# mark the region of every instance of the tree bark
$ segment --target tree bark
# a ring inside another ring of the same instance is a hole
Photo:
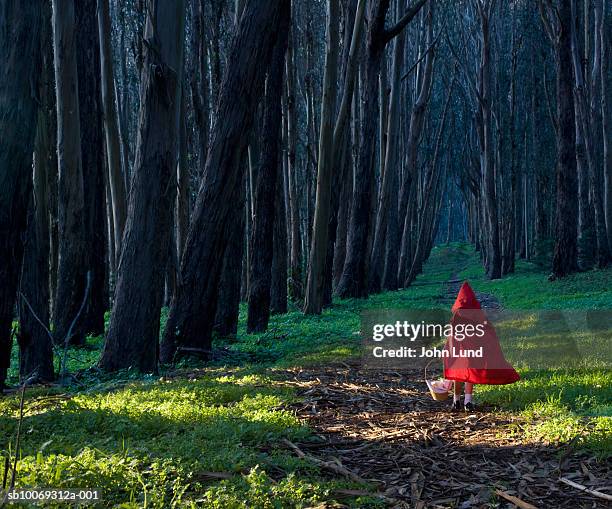
[[[161,358],[164,363],[173,358],[177,348],[195,348],[203,351],[210,350],[221,266],[219,253],[223,253],[227,245],[225,229],[232,214],[232,199],[235,187],[243,183],[243,169],[241,165],[247,139],[253,124],[255,108],[260,97],[265,75],[270,62],[276,31],[282,18],[289,15],[289,4],[287,0],[249,0],[246,4],[228,53],[228,63],[216,107],[215,120],[211,134],[204,176],[193,213],[184,254],[181,263],[181,276],[176,294],[171,307],[161,351]]]
[[[333,132],[336,97],[339,42],[339,0],[327,0],[327,34],[324,78],[320,120],[318,165],[315,210],[314,215],[312,240],[308,270],[304,307],[304,314],[321,314],[323,303],[326,262],[331,200],[333,167]]]
[[[293,38],[291,34],[287,55],[286,69],[287,81],[287,130],[288,168],[287,166],[290,216],[290,252],[289,297],[294,301],[300,301],[304,294],[302,269],[301,218],[298,195],[299,191],[297,182],[298,170],[296,163],[297,128],[296,121],[296,100]]]
[[[577,183],[575,149],[575,123],[573,97],[572,55],[571,38],[571,29],[572,17],[570,1],[562,1],[558,9],[559,31],[555,45],[556,53],[557,77],[557,113],[558,123],[557,150],[558,156],[556,177],[557,183],[555,228],[555,241],[552,268],[553,277],[562,277],[578,270],[577,256]]]
[[[287,227],[286,222],[287,212],[285,195],[284,172],[282,166],[279,169],[275,186],[275,206],[274,227],[273,248],[272,271],[271,302],[270,306],[272,314],[281,314],[287,312],[287,259],[288,255],[287,242]]]
[[[23,381],[33,378],[37,381],[46,382],[52,381],[54,377],[52,340],[47,331],[49,324],[49,248],[48,173],[54,170],[53,166],[55,147],[51,145],[53,127],[50,112],[53,108],[53,61],[50,19],[51,9],[48,3],[43,6],[42,16],[43,20],[40,24],[40,38],[41,66],[39,90],[40,104],[38,110],[34,159],[33,192],[31,196],[23,266],[20,281],[19,312],[19,332],[18,339],[20,354],[19,378]],[[46,326],[39,324],[38,319]]]
[[[610,144],[612,141],[612,128],[609,98],[608,78],[609,74],[609,63],[612,56],[608,34],[606,28],[610,26],[611,21],[610,16],[604,7],[602,15],[602,22],[599,27],[602,50],[601,76],[599,78],[601,81],[601,101],[603,152],[603,158],[605,214],[608,241],[610,250],[612,251],[612,155],[610,152]]]
[[[81,148],[81,135],[77,69],[75,7],[74,0],[53,0],[53,28],[57,115],[58,189],[59,224],[59,253],[57,290],[54,315],[54,341],[62,345],[66,340],[73,344],[83,343],[84,337],[82,326],[83,316],[79,316],[68,338],[72,322],[77,318],[81,305],[85,298],[86,278],[85,256],[86,250],[85,227],[83,219],[85,213]]]
[[[75,3],[76,11],[77,41],[77,60],[79,105],[81,132],[81,151],[83,175],[84,214],[82,220],[84,225],[85,259],[84,269],[91,272],[91,287],[77,335],[91,334],[99,335],[104,333],[104,315],[108,305],[105,300],[106,262],[105,258],[107,245],[104,228],[105,204],[105,172],[103,121],[100,99],[100,67],[99,63],[100,51],[96,18],[92,13],[96,12],[96,0],[80,0]],[[85,287],[87,282],[83,281],[80,286]]]
[[[280,160],[279,153],[279,141],[282,125],[282,108],[281,104],[286,50],[289,26],[289,15],[281,19],[265,86],[263,132],[260,161],[255,191],[253,227],[250,240],[251,251],[248,305],[247,332],[263,332],[267,329],[270,313],[271,285],[275,212],[275,191]]]
[[[163,279],[168,258],[176,190],[176,173],[183,52],[185,7],[183,0],[168,3],[161,0],[148,0],[145,36],[145,57],[141,87],[141,107],[138,138],[128,213],[117,274],[117,282],[107,338],[100,362],[101,369],[112,371],[132,366],[143,372],[156,371],[159,334],[159,321],[163,295]]]
[[[115,250],[113,255],[116,267],[121,251],[121,243],[126,219],[127,197],[125,181],[122,172],[120,138],[117,114],[115,82],[112,59],[111,36],[111,24],[108,0],[97,0],[97,10],[100,50],[101,80],[100,81],[106,144],[106,153],[108,169],[108,175],[112,200],[112,214]]]
[[[247,259],[244,255],[246,240],[245,231],[246,215],[244,211],[246,207],[245,195],[246,187],[242,182],[236,191],[234,218],[230,223],[232,225],[229,235],[228,244],[224,253],[219,285],[218,302],[216,306],[214,330],[220,337],[236,337],[239,318],[239,308],[241,296],[241,275],[242,264],[247,265]]]

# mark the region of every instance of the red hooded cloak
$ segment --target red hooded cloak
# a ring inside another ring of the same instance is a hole
[[[445,350],[451,353],[451,357],[444,357],[444,375],[446,379],[477,384],[510,384],[519,380],[520,376],[515,370],[505,359],[495,330],[492,324],[487,321],[486,315],[469,284],[465,281],[460,290],[452,309],[453,316],[451,322],[454,331],[458,331],[457,325],[481,324],[484,335],[477,337],[466,337],[461,340],[457,339],[458,334],[452,334],[447,339]],[[467,353],[478,349],[482,347],[483,356],[479,358],[461,356],[462,352]]]

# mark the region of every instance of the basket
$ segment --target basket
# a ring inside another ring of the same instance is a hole
[[[435,401],[444,401],[448,399],[450,394],[450,388],[444,388],[441,383],[437,380],[428,380],[427,375],[427,369],[433,361],[432,359],[425,367],[424,372],[425,370],[424,377],[425,381],[429,389],[430,393],[432,397]]]

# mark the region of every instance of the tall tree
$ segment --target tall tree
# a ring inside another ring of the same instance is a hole
[[[32,86],[39,72],[41,1],[23,2],[19,0],[4,1],[0,6],[0,61],[4,63],[0,68],[0,162],[0,269],[0,393],[4,387],[10,360],[12,342],[11,332],[18,279],[21,269],[23,254],[23,240],[26,227],[26,212],[31,190],[32,151],[34,146],[37,106]]]
[[[163,277],[168,259],[171,239],[172,217],[175,203],[177,152],[183,58],[185,1],[166,2],[162,0],[148,0],[145,36],[145,57],[141,87],[141,110],[133,180],[123,241],[117,274],[117,283],[107,338],[100,362],[102,368],[109,371],[133,366],[142,371],[153,371],[157,369],[160,312],[163,294]]]
[[[18,294],[19,326],[18,340],[19,346],[19,371],[21,380],[51,381],[54,377],[52,339],[48,333],[50,312],[49,257],[50,232],[49,231],[48,174],[56,170],[53,168],[55,148],[52,144],[53,118],[51,112],[54,107],[53,72],[53,58],[51,28],[51,6],[48,2],[42,5],[42,19],[40,25],[40,80],[38,86],[38,94],[39,102],[34,153],[33,190],[30,201],[24,258]]]
[[[539,0],[539,6],[544,27],[554,47],[556,68],[557,123],[556,134],[557,146],[556,193],[555,240],[552,267],[552,277],[562,277],[578,270],[577,255],[577,184],[574,104],[573,99],[572,46],[571,42],[572,24],[571,0],[561,0],[557,6],[545,0]]]
[[[321,101],[320,130],[316,198],[313,226],[312,247],[311,245],[304,305],[304,312],[308,314],[318,314],[322,311],[325,277],[325,266],[327,259],[327,248],[329,221],[330,215],[333,154],[333,133],[336,96],[339,41],[339,0],[327,0],[327,11],[326,50],[322,103]]]
[[[110,10],[108,0],[97,0],[97,13],[99,33],[101,75],[101,89],[104,118],[107,163],[108,167],[108,179],[112,201],[112,215],[115,251],[111,254],[115,267],[119,257],[122,237],[126,219],[127,197],[125,181],[122,173],[120,135],[119,131],[114,72],[112,59]]]
[[[277,173],[277,180],[275,186],[275,207],[273,247],[272,272],[271,301],[270,305],[272,314],[279,314],[287,312],[287,273],[288,247],[286,207],[284,176],[282,165]]]
[[[86,250],[84,217],[85,211],[81,149],[81,134],[77,66],[75,0],[53,0],[53,26],[54,64],[56,87],[58,168],[59,246],[57,284],[54,315],[54,336],[57,343],[68,342],[78,344],[84,341],[81,310],[87,291],[85,256]]]
[[[599,78],[601,81],[601,93],[603,156],[603,160],[605,203],[605,215],[609,247],[612,252],[612,154],[610,148],[612,141],[612,125],[609,94],[610,90],[608,86],[610,63],[612,56],[612,52],[607,29],[612,22],[612,14],[610,14],[610,9],[606,9],[606,3],[604,3],[599,29],[602,48],[602,61],[600,70],[601,74]]]
[[[263,104],[263,134],[262,138],[260,164],[257,175],[254,203],[253,227],[251,233],[248,308],[247,332],[262,332],[267,329],[270,312],[271,286],[271,273],[273,254],[273,244],[277,174],[279,170],[279,142],[282,124],[282,110],[281,103],[286,52],[290,17],[285,15],[280,23],[265,86],[265,92]]]
[[[83,173],[84,214],[82,220],[84,226],[85,270],[91,272],[91,283],[89,293],[77,335],[91,333],[98,335],[104,333],[104,315],[107,309],[105,298],[106,260],[106,233],[104,229],[105,213],[105,162],[103,157],[104,135],[101,102],[98,27],[96,23],[96,0],[80,0],[75,3],[77,34],[77,65],[79,89],[79,105],[81,132],[81,153]]]
[[[249,0],[245,5],[228,54],[228,60],[217,103],[203,178],[192,217],[184,254],[181,263],[179,286],[171,307],[161,349],[161,359],[165,362],[171,360],[179,347],[196,348],[204,351],[209,349],[216,308],[219,278],[221,271],[221,253],[226,252],[227,240],[224,231],[231,216],[236,187],[242,185],[244,174],[242,164],[246,141],[253,125],[254,113],[263,88],[265,74],[269,66],[278,28],[283,17],[289,16],[289,0]]]

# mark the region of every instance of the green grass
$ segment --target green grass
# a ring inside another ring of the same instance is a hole
[[[410,289],[376,295],[367,300],[340,300],[318,317],[305,316],[298,310],[272,317],[268,333],[247,335],[245,309],[241,309],[238,336],[232,343],[217,338],[214,345],[231,351],[227,359],[205,368],[192,362],[183,361],[173,373],[162,370],[161,376],[143,375],[129,371],[110,376],[92,369],[102,344],[102,338],[89,338],[86,348],[69,350],[68,369],[76,375],[72,385],[61,388],[27,390],[20,453],[18,487],[100,487],[105,500],[100,507],[176,507],[263,508],[308,507],[337,498],[337,488],[372,488],[333,478],[281,446],[282,438],[304,441],[317,439],[289,410],[297,395],[276,377],[273,369],[321,364],[356,357],[360,352],[360,312],[366,309],[438,308],[447,291],[446,281],[458,271],[469,277],[478,291],[495,293],[505,306],[521,309],[552,307],[612,308],[612,297],[604,282],[612,273],[597,272],[581,274],[564,281],[549,283],[545,274],[522,262],[517,266],[517,275],[495,282],[486,281],[471,246],[456,244],[435,249],[423,273]],[[612,381],[609,369],[533,370],[524,365],[520,382],[511,386],[478,387],[476,397],[507,409],[521,412],[527,424],[521,432],[534,439],[555,442],[574,441],[577,445],[594,449],[604,456],[610,453],[610,408]],[[19,405],[17,395],[0,400],[0,463],[13,452]],[[342,499],[352,507],[377,507],[380,501],[373,496]],[[230,479],[211,479],[207,472],[224,472]],[[11,371],[11,380],[16,383],[17,372]]]

